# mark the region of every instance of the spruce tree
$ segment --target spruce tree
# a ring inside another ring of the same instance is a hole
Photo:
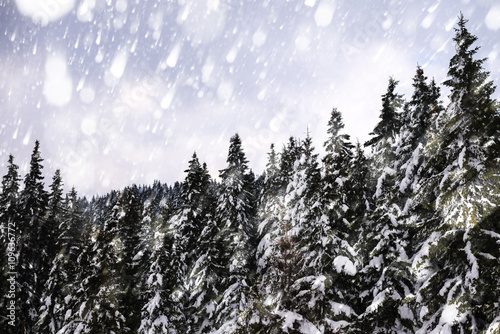
[[[20,210],[21,218],[18,223],[19,227],[19,238],[18,243],[19,247],[18,270],[18,286],[19,324],[19,328],[27,332],[31,332],[35,323],[39,308],[41,295],[45,281],[48,277],[40,275],[42,268],[46,268],[48,264],[43,262],[47,260],[44,237],[43,231],[46,223],[45,214],[47,209],[48,195],[44,187],[44,178],[42,174],[43,167],[39,147],[39,142],[36,141],[31,157],[29,173],[26,176],[24,182],[24,188],[21,193],[20,200]]]
[[[450,103],[447,109],[440,114],[442,136],[438,136],[437,148],[424,167],[426,178],[421,181],[421,194],[431,200],[437,215],[427,239],[421,244],[413,262],[420,285],[417,295],[421,325],[420,332],[431,331],[449,331],[477,333],[487,329],[498,316],[491,300],[499,298],[498,280],[492,280],[490,268],[496,266],[498,255],[494,250],[485,250],[484,245],[492,244],[495,235],[500,231],[498,225],[490,220],[500,202],[498,170],[498,153],[495,148],[498,137],[498,103],[491,98],[495,88],[483,66],[485,59],[474,59],[479,47],[472,47],[478,37],[471,34],[466,27],[467,22],[461,13],[455,33],[456,53],[451,59],[446,84],[451,89]]]
[[[189,163],[189,168],[185,171],[187,175],[182,187],[181,199],[183,204],[180,207],[177,214],[172,217],[171,222],[175,235],[174,234],[176,256],[180,262],[180,280],[187,280],[187,274],[191,269],[198,256],[195,251],[196,249],[195,245],[199,238],[205,222],[205,216],[204,197],[208,189],[209,183],[205,176],[205,172],[195,153]]]
[[[252,266],[255,256],[254,251],[250,246],[255,235],[253,211],[252,188],[247,162],[239,135],[235,134],[230,140],[229,150],[227,160],[227,167],[220,171],[221,184],[219,198],[217,204],[215,216],[217,223],[221,228],[220,237],[223,241],[223,258],[225,262],[226,272],[223,281],[223,287],[221,299],[217,306],[216,315],[216,326],[220,328],[221,332],[229,332],[236,329],[238,325],[238,316],[244,311],[248,301],[248,291],[251,283],[249,279],[255,270]]]
[[[16,301],[16,297],[11,294],[17,295],[18,291],[14,285],[14,291],[11,290],[11,285],[9,279],[13,277],[9,272],[16,272],[17,263],[16,258],[18,255],[18,238],[19,206],[19,184],[20,178],[18,172],[18,167],[14,162],[13,156],[9,154],[7,172],[2,179],[2,190],[0,194],[0,275],[0,305],[1,309],[7,311],[7,303],[11,300]],[[0,327],[4,333],[12,333],[15,327],[7,324],[11,319],[6,317],[7,313],[3,313],[0,317]],[[18,322],[15,326],[19,326]],[[9,298],[6,297],[9,293]]]
[[[399,82],[390,76],[387,91],[382,97],[382,109],[380,115],[380,120],[370,135],[375,136],[364,144],[367,146],[374,146],[382,140],[385,139],[394,138],[399,132],[401,124],[400,113],[399,109],[403,103],[402,95],[395,92],[395,90]]]
[[[153,260],[149,269],[145,274],[145,284],[146,288],[145,295],[146,303],[142,309],[141,320],[138,332],[142,334],[159,333],[176,334],[180,332],[178,324],[185,322],[184,316],[182,312],[182,307],[176,295],[176,289],[178,285],[177,276],[175,272],[178,268],[176,266],[173,254],[173,239],[169,236],[165,234],[164,238],[156,248],[152,255]]]
[[[331,226],[335,229],[335,234],[344,239],[347,238],[348,228],[351,223],[347,218],[347,212],[351,204],[347,198],[349,174],[349,164],[352,158],[352,150],[353,146],[349,139],[349,135],[341,133],[344,127],[341,113],[335,107],[331,113],[327,132],[329,136],[327,140],[324,144],[326,154],[323,159],[323,169],[321,197],[320,201],[324,209],[324,213],[330,222]]]
[[[321,174],[311,138],[308,133],[306,138],[300,146],[300,155],[293,165],[291,180],[286,190],[285,199],[285,216],[281,219],[280,233],[274,255],[275,262],[274,267],[277,282],[272,284],[279,289],[273,291],[276,295],[278,320],[280,325],[291,328],[307,327],[317,329],[324,315],[322,311],[325,301],[325,284],[326,278],[321,271],[322,263],[318,263],[318,259],[324,254],[317,254],[316,243],[310,243],[314,239],[322,241],[326,240],[327,235],[313,235],[318,232],[314,230],[314,220],[317,204],[317,194],[320,187]],[[294,274],[290,273],[289,256],[295,257],[295,263]],[[290,245],[295,245],[297,254],[289,253]],[[291,324],[287,319],[291,317],[295,319]],[[328,225],[324,226],[328,231]]]
[[[198,321],[198,315],[194,318],[190,316],[190,312],[199,313],[201,305],[193,300],[193,295],[200,293],[200,288],[198,280],[201,273],[205,265],[211,266],[209,263],[205,263],[203,258],[210,249],[201,249],[199,248],[204,227],[211,223],[209,220],[213,219],[213,203],[209,196],[210,177],[205,165],[200,164],[195,152],[189,162],[189,168],[185,171],[187,174],[183,184],[181,193],[182,203],[177,213],[171,219],[171,227],[175,245],[174,250],[174,256],[177,260],[179,269],[177,274],[179,283],[179,287],[182,292],[182,300],[188,323],[183,325],[188,328],[192,326],[196,327],[200,325]]]
[[[123,215],[122,208],[115,202],[109,215],[96,217],[102,225],[94,228],[95,240],[87,251],[86,258],[81,260],[89,261],[85,264],[89,267],[78,291],[79,297],[72,313],[74,318],[64,330],[79,331],[83,333],[94,333],[106,328],[109,333],[119,333],[124,331],[126,319],[120,311],[120,298],[122,294],[120,288],[118,246],[119,239],[118,222]]]
[[[193,281],[189,297],[190,330],[194,333],[208,333],[212,332],[215,326],[217,301],[223,291],[223,286],[226,270],[221,252],[223,248],[223,241],[220,237],[221,230],[214,218],[212,213],[207,213],[205,226],[201,233],[199,241],[196,247],[199,257],[195,263],[190,273],[191,278]],[[216,202],[214,197],[213,204]]]
[[[376,136],[364,145],[371,146],[371,171],[370,179],[375,181],[370,185],[374,188],[373,201],[373,209],[360,224],[360,237],[356,247],[361,263],[361,268],[357,276],[357,284],[360,291],[359,299],[356,303],[358,312],[364,311],[351,327],[353,331],[379,333],[408,332],[413,331],[413,315],[404,303],[405,299],[413,290],[413,282],[410,270],[411,242],[411,236],[408,228],[401,219],[402,208],[399,201],[399,188],[397,172],[400,166],[396,151],[401,141],[401,123],[404,117],[400,109],[403,105],[402,96],[394,92],[397,82],[391,77],[387,93],[382,96],[382,103],[381,120],[371,134]]]
[[[117,204],[121,209],[121,213],[118,222],[118,235],[120,243],[119,252],[119,271],[117,274],[120,280],[120,313],[126,318],[126,331],[133,333],[137,331],[140,321],[140,313],[137,309],[137,305],[143,303],[141,280],[141,274],[146,267],[143,264],[143,260],[144,251],[141,247],[141,243],[139,238],[142,208],[142,205],[138,187],[134,185],[124,189],[122,195]]]
[[[81,206],[78,200],[76,191],[73,187],[71,191],[65,198],[60,209],[59,225],[55,232],[57,235],[55,243],[55,247],[58,251],[51,263],[51,268],[49,273],[49,277],[45,284],[39,316],[36,326],[38,332],[51,333],[57,333],[62,327],[74,294],[73,285],[77,279],[76,275],[77,269],[77,259],[80,249],[83,213]]]
[[[42,228],[42,232],[45,236],[41,257],[45,258],[42,262],[44,266],[40,269],[40,273],[47,278],[41,296],[41,306],[39,312],[39,316],[36,323],[36,331],[40,332],[53,333],[57,332],[61,326],[61,319],[57,318],[56,313],[60,312],[63,298],[61,289],[65,282],[64,273],[58,265],[54,269],[54,263],[59,256],[60,251],[66,251],[61,249],[61,244],[57,241],[61,231],[61,226],[63,215],[62,181],[59,170],[57,169],[50,187],[51,190],[48,197],[48,207],[46,221]]]
[[[188,275],[189,286],[187,300],[186,313],[189,314],[188,318],[188,331],[195,333],[207,333],[213,328],[215,316],[216,301],[222,288],[222,280],[224,272],[224,264],[221,257],[222,243],[223,242],[220,238],[220,227],[214,219],[217,202],[217,186],[211,179],[206,164],[202,164],[201,169],[195,168],[190,168],[187,174],[196,173],[199,186],[192,188],[192,192],[196,192],[197,200],[194,201],[193,210],[198,220],[200,231],[196,239],[191,239],[191,244],[192,252],[195,256],[189,268]]]
[[[268,268],[268,263],[269,257],[273,252],[273,248],[275,245],[275,236],[280,233],[279,231],[284,212],[283,211],[284,191],[280,178],[280,173],[278,157],[274,149],[274,144],[272,144],[268,156],[268,162],[266,168],[263,189],[259,197],[257,218],[259,223],[258,228],[258,235],[259,243],[257,249],[257,270],[259,274],[265,276]]]
[[[366,156],[360,143],[358,141],[353,151],[353,155],[348,166],[349,173],[344,189],[348,204],[348,208],[345,214],[346,219],[350,224],[350,230],[348,236],[349,243],[354,244],[358,239],[360,229],[362,224],[366,219],[374,208],[373,197],[373,190],[369,185],[374,183],[370,179],[370,166],[369,161]]]

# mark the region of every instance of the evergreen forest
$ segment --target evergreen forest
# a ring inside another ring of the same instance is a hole
[[[500,333],[500,104],[494,98],[495,86],[484,66],[487,59],[478,59],[477,38],[466,27],[467,20],[461,14],[453,37],[456,52],[450,60],[445,85],[450,92],[448,105],[443,105],[439,85],[418,66],[413,81],[413,95],[407,98],[397,92],[398,81],[391,77],[381,100],[380,118],[365,144],[355,143],[343,131],[342,113],[333,107],[321,158],[309,134],[304,139],[292,137],[279,150],[271,145],[266,170],[256,175],[250,169],[238,133],[230,139],[227,161],[217,180],[210,177],[207,166],[194,153],[186,168],[184,181],[173,184],[134,185],[90,199],[79,197],[75,188],[65,195],[60,171],[56,171],[50,183],[44,177],[40,142],[35,143],[27,176],[21,178],[13,156],[9,156],[0,194],[1,270],[0,333],[139,333],[143,334],[228,333]]]

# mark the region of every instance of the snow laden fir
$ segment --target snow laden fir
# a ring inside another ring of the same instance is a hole
[[[56,172],[49,188],[45,189],[39,142],[34,147],[29,172],[22,181],[12,155],[8,161],[8,173],[3,177],[0,204],[2,252],[7,253],[9,223],[16,223],[16,324],[11,327],[7,314],[9,283],[1,278],[1,333],[351,333],[500,333],[500,119],[498,102],[492,98],[495,88],[483,66],[485,59],[476,59],[476,38],[466,28],[462,15],[455,31],[456,54],[451,59],[445,86],[451,90],[449,106],[442,106],[439,86],[418,67],[413,79],[414,93],[407,101],[397,91],[397,81],[391,78],[383,98],[380,119],[365,147],[354,145],[343,131],[342,114],[334,107],[328,126],[328,140],[324,143],[325,155],[320,160],[309,135],[304,139],[291,138],[278,153],[272,145],[266,170],[259,177],[250,172],[239,135],[231,137],[226,167],[220,171],[220,181],[211,180],[206,166],[193,154],[183,182],[170,186],[157,182],[149,186],[131,186],[90,200],[78,197],[75,190],[64,196],[60,174]],[[7,256],[1,256],[2,274],[7,277]]]

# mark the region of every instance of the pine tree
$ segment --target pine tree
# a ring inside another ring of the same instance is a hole
[[[490,220],[500,202],[498,170],[498,152],[495,148],[498,138],[498,103],[491,98],[495,88],[483,66],[485,59],[474,59],[478,49],[472,47],[477,38],[466,29],[466,21],[461,13],[455,33],[456,53],[451,59],[446,85],[451,88],[450,103],[447,109],[440,114],[442,136],[436,136],[439,140],[434,155],[430,156],[424,168],[426,178],[422,180],[419,196],[430,199],[436,213],[430,231],[425,232],[428,238],[422,242],[413,262],[420,285],[417,295],[417,303],[420,308],[421,332],[432,331],[481,332],[494,323],[498,314],[492,300],[499,300],[498,280],[492,280],[490,267],[497,264],[497,251],[484,249],[484,245],[492,244],[494,237],[500,230],[498,225]]]
[[[191,271],[190,276],[193,282],[189,299],[189,309],[191,317],[190,322],[190,328],[193,333],[207,333],[212,332],[215,326],[217,301],[219,299],[222,292],[226,269],[221,254],[223,247],[223,241],[220,237],[220,228],[217,223],[213,218],[213,213],[208,213],[206,219],[206,224],[200,236],[199,242],[197,246],[197,253],[200,254]],[[214,197],[213,204],[216,202]]]
[[[117,204],[122,209],[118,222],[118,235],[120,244],[119,269],[118,273],[120,280],[120,313],[126,318],[126,331],[132,333],[136,333],[140,322],[140,312],[137,311],[137,305],[143,304],[141,280],[140,275],[146,267],[142,265],[144,252],[140,247],[141,245],[139,237],[140,229],[142,206],[138,187],[134,185],[124,189],[122,195]]]
[[[41,262],[47,260],[46,256],[38,256],[45,253],[43,231],[45,222],[45,215],[47,208],[48,195],[44,188],[44,179],[42,172],[43,167],[41,163],[43,160],[40,155],[39,147],[39,143],[37,140],[31,156],[29,173],[25,177],[23,190],[20,197],[20,208],[21,218],[19,221],[19,236],[18,281],[19,323],[20,328],[27,332],[31,332],[33,328],[39,308],[39,302],[45,281],[48,278],[38,274],[42,268],[46,268],[47,263]]]
[[[115,202],[108,216],[98,216],[103,220],[102,225],[95,229],[95,242],[92,243],[84,261],[88,261],[88,270],[78,291],[79,297],[72,312],[74,318],[64,327],[64,331],[75,331],[83,333],[93,333],[98,332],[105,328],[110,333],[119,333],[124,331],[126,319],[120,311],[120,298],[122,294],[120,288],[118,246],[119,239],[118,222],[123,215],[122,208]]]
[[[206,210],[204,206],[204,197],[208,189],[209,181],[205,176],[205,172],[195,153],[189,163],[189,168],[185,171],[187,175],[182,187],[182,191],[181,196],[183,204],[179,208],[179,212],[172,217],[171,224],[174,231],[175,249],[176,256],[180,262],[179,280],[183,281],[188,280],[187,274],[191,269],[198,256],[195,245],[199,238],[204,225],[206,223],[204,214]]]
[[[244,311],[248,301],[248,290],[251,283],[249,279],[255,268],[251,268],[255,257],[254,250],[249,246],[253,243],[252,239],[256,237],[253,216],[253,197],[246,157],[243,151],[241,140],[238,134],[231,136],[226,168],[220,171],[221,182],[219,199],[218,199],[215,219],[221,228],[220,237],[223,241],[223,259],[225,263],[226,271],[223,283],[222,297],[217,306],[216,315],[216,326],[221,328],[221,333],[230,332],[236,328],[239,314]]]
[[[259,223],[258,227],[259,243],[257,249],[257,269],[259,274],[265,276],[267,270],[269,257],[273,252],[273,248],[275,245],[275,236],[279,234],[280,227],[284,214],[284,188],[281,181],[278,157],[274,149],[274,144],[272,144],[268,156],[268,161],[265,174],[263,189],[259,197],[257,218]]]
[[[348,228],[351,223],[347,218],[347,212],[351,204],[348,200],[347,195],[348,190],[347,186],[349,177],[349,164],[352,158],[352,150],[353,146],[349,139],[349,135],[340,133],[344,127],[341,114],[335,107],[331,113],[331,117],[328,124],[328,131],[329,137],[324,144],[326,154],[323,159],[323,173],[322,182],[321,205],[325,208],[324,213],[335,230],[335,234],[344,239],[346,238],[348,232]]]
[[[279,316],[279,321],[283,326],[287,326],[287,318],[294,317],[295,319],[290,328],[299,327],[308,327],[317,329],[324,317],[324,307],[327,300],[325,287],[328,283],[327,278],[322,271],[324,252],[325,248],[321,247],[317,248],[317,243],[313,241],[318,239],[320,244],[331,236],[328,225],[319,226],[315,224],[316,220],[317,196],[320,185],[321,175],[311,138],[308,133],[306,138],[301,145],[301,154],[299,158],[294,164],[292,179],[287,188],[285,198],[286,213],[282,220],[281,233],[278,237],[278,245],[275,252],[275,257],[278,261],[275,267],[282,268],[277,273],[276,277],[278,289],[276,293],[279,310],[274,312]],[[289,254],[287,245],[294,242],[296,238],[300,240],[296,251],[297,263],[303,264],[291,277],[287,265],[280,265],[281,260],[285,260]],[[281,290],[287,288],[286,292]]]
[[[18,172],[18,167],[14,162],[13,156],[9,154],[7,172],[2,179],[2,191],[0,194],[0,261],[0,292],[1,296],[0,301],[0,309],[7,311],[7,303],[11,300],[16,301],[16,299],[11,297],[7,298],[7,295],[17,294],[18,290],[12,291],[10,281],[7,280],[13,276],[8,272],[16,272],[16,268],[17,264],[15,260],[18,254],[18,244],[17,244],[19,213],[19,184],[20,178]],[[12,333],[15,327],[7,324],[11,319],[6,317],[7,313],[5,311],[0,318],[0,327],[4,333]],[[14,268],[9,267],[13,264]],[[16,322],[16,326],[20,325]]]
[[[411,235],[408,228],[401,219],[402,208],[400,202],[398,176],[397,172],[400,166],[396,150],[399,146],[401,141],[401,134],[400,130],[405,114],[401,115],[400,108],[403,104],[402,96],[393,92],[398,82],[391,77],[387,93],[382,96],[382,103],[381,120],[371,134],[377,136],[364,144],[372,148],[370,160],[372,169],[370,179],[377,180],[374,184],[373,209],[367,217],[362,220],[359,240],[356,245],[362,266],[357,276],[357,285],[360,290],[359,299],[356,303],[358,312],[364,311],[351,327],[353,331],[363,332],[384,333],[409,332],[413,331],[413,314],[405,304],[405,298],[410,295],[413,290],[413,282],[410,270],[411,242]]]
[[[36,326],[38,332],[51,333],[56,333],[62,328],[68,309],[73,296],[72,284],[77,280],[76,274],[77,270],[77,257],[80,250],[80,234],[82,230],[82,210],[78,201],[76,190],[73,188],[62,204],[62,208],[59,208],[60,214],[60,223],[55,232],[57,235],[55,243],[55,248],[59,250],[52,261],[48,279],[45,284],[39,316]],[[60,189],[58,186],[54,189]]]
[[[65,282],[63,277],[65,273],[60,270],[62,270],[57,263],[57,268],[54,268],[54,263],[58,257],[58,253],[62,250],[57,238],[61,233],[60,228],[62,221],[63,214],[62,181],[59,170],[57,170],[53,178],[53,182],[50,187],[51,190],[48,197],[48,207],[46,221],[42,228],[42,233],[46,236],[41,254],[43,267],[40,270],[41,276],[47,277],[41,296],[41,305],[38,319],[36,323],[36,331],[40,332],[53,333],[57,332],[61,326],[61,319],[57,318],[56,313],[60,312],[59,308],[62,307],[62,300],[63,298],[61,289]]]
[[[369,134],[375,136],[365,143],[365,146],[374,146],[382,140],[385,139],[394,138],[399,132],[401,124],[399,109],[403,105],[402,95],[396,93],[395,90],[399,82],[390,76],[386,94],[382,95],[382,109],[380,115],[380,119],[381,119],[374,129],[374,130]]]
[[[176,295],[176,289],[178,285],[177,276],[175,272],[177,268],[174,262],[173,249],[173,239],[166,234],[162,241],[155,250],[152,255],[153,260],[151,266],[145,276],[146,296],[146,302],[142,310],[142,319],[137,333],[158,334],[162,333],[175,334],[180,332],[177,324],[185,322],[182,307]]]

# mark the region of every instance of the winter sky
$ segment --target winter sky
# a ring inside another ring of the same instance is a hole
[[[47,186],[56,168],[61,170],[66,190],[74,185],[81,195],[101,194],[133,183],[150,185],[155,179],[169,183],[183,180],[188,161],[194,151],[216,177],[225,164],[229,139],[236,131],[240,134],[251,167],[258,175],[264,168],[271,143],[275,143],[279,151],[290,135],[304,138],[308,127],[318,153],[322,152],[331,109],[336,106],[343,114],[347,133],[363,142],[377,122],[381,105],[380,96],[385,92],[390,75],[401,81],[398,90],[410,98],[417,63],[423,67],[426,75],[440,83],[445,79],[449,60],[454,53],[453,30],[460,10],[469,20],[468,29],[479,37],[480,57],[489,57],[486,67],[498,86],[500,79],[500,2],[493,0],[394,1],[348,0],[175,0],[169,1],[115,0],[0,0],[0,174],[5,175],[8,154],[12,152],[24,178],[35,139],[40,139]]]

